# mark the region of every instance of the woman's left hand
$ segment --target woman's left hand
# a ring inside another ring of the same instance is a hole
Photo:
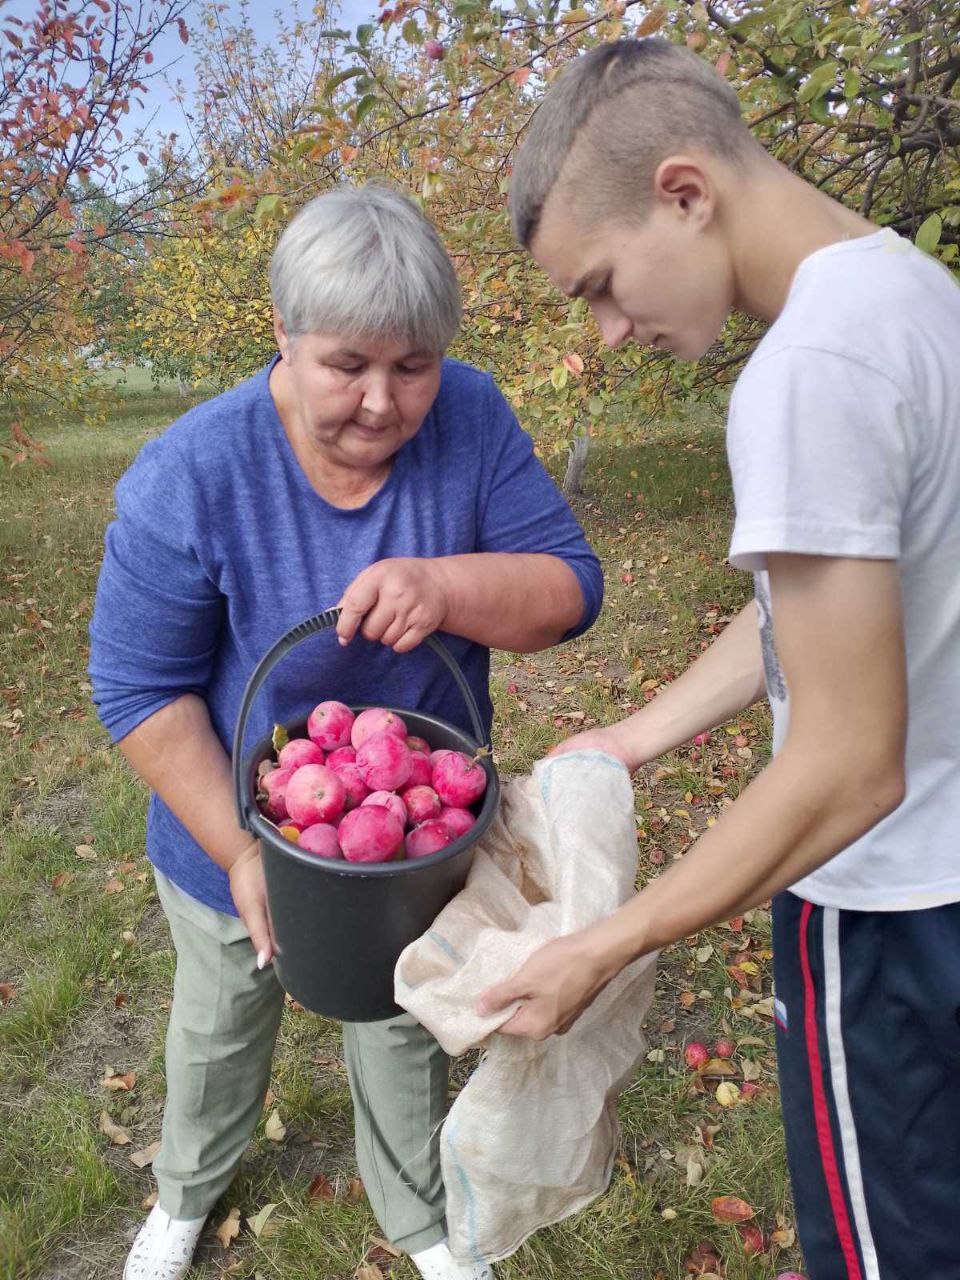
[[[348,644],[358,631],[365,638],[392,647],[398,654],[412,650],[427,636],[442,626],[450,607],[442,575],[435,559],[393,558],[379,561],[361,572],[346,589],[339,603],[341,612],[336,632],[341,644]]]

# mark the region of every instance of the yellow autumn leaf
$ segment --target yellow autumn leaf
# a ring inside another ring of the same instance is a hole
[[[227,1216],[216,1229],[215,1235],[223,1249],[227,1249],[239,1233],[241,1228],[239,1208],[233,1207],[229,1212]]]

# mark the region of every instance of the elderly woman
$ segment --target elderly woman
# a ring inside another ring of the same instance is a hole
[[[193,409],[145,448],[119,483],[92,624],[91,674],[100,718],[152,792],[146,842],[178,957],[166,1049],[166,1098],[161,1147],[154,1163],[160,1198],[135,1241],[124,1271],[125,1280],[176,1280],[186,1272],[206,1217],[231,1181],[261,1113],[284,999],[275,974],[259,847],[236,824],[227,751],[245,684],[258,658],[288,627],[330,605],[342,604],[338,633],[301,646],[279,666],[250,725],[251,739],[326,698],[422,708],[470,729],[453,680],[419,641],[440,630],[465,672],[489,728],[489,650],[535,651],[575,635],[591,625],[601,605],[602,573],[580,529],[490,377],[443,355],[459,326],[459,294],[452,266],[431,226],[409,200],[379,187],[334,190],[306,204],[279,240],[270,269],[279,355],[249,381]],[[490,1270],[456,1263],[446,1246],[437,1132],[446,1108],[448,1063],[433,1038],[407,1015],[342,1029],[355,1112],[357,1157],[366,1192],[385,1236],[410,1255],[423,1277],[481,1280]]]

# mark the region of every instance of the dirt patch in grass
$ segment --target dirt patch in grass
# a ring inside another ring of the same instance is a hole
[[[24,821],[30,826],[36,829],[54,828],[65,837],[82,834],[89,826],[89,797],[88,790],[83,781],[67,782],[38,798],[32,803],[25,806]]]

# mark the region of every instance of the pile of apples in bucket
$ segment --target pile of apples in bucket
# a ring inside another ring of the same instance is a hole
[[[273,731],[277,761],[264,760],[259,767],[258,804],[263,815],[300,849],[319,857],[371,863],[399,857],[419,858],[443,848],[468,831],[477,818],[471,810],[486,790],[487,774],[477,759],[460,752],[443,749],[432,751],[425,739],[409,735],[400,715],[384,708],[367,708],[356,715],[339,701],[325,701],[316,706],[307,720],[307,738],[288,739],[282,725]]]

